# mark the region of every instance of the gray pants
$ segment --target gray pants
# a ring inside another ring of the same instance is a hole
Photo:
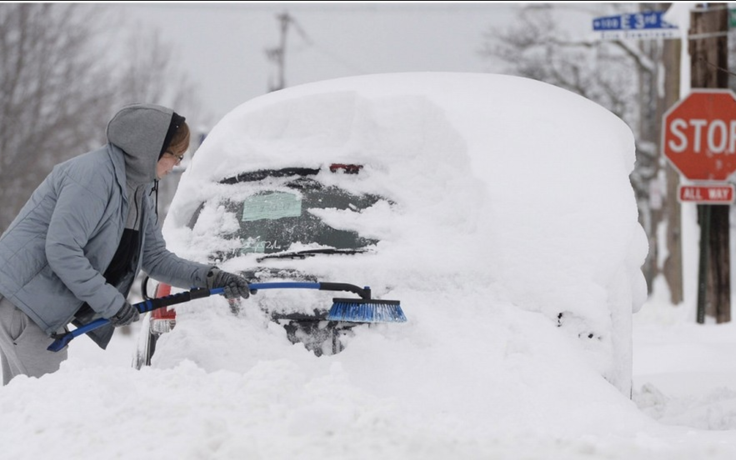
[[[0,295],[0,358],[2,363],[3,385],[7,385],[12,378],[18,375],[26,375],[30,377],[39,377],[45,374],[54,372],[59,369],[60,365],[68,356],[67,347],[58,352],[47,351],[47,347],[55,340],[50,337],[24,313]]]

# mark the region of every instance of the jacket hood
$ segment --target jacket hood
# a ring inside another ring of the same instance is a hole
[[[108,141],[123,150],[125,155],[126,179],[129,185],[137,186],[150,183],[156,179],[156,166],[166,138],[172,120],[173,110],[153,104],[135,104],[123,108],[109,121],[107,128],[107,135]]]

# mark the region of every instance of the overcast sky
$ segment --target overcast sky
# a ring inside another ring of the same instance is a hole
[[[139,30],[136,25],[157,27],[161,31],[164,39],[173,43],[185,69],[197,83],[215,121],[245,101],[266,93],[270,84],[276,84],[277,66],[266,57],[265,49],[279,47],[280,27],[277,15],[286,11],[294,20],[287,29],[285,68],[285,86],[320,80],[371,73],[418,71],[484,72],[493,70],[492,65],[477,55],[486,30],[508,24],[521,4],[480,2],[390,3],[351,2],[321,3],[246,2],[242,3],[215,3],[117,4],[113,8],[121,8],[132,25],[131,30]]]

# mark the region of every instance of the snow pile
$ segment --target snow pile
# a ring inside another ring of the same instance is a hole
[[[284,329],[264,316],[255,304],[285,296],[308,295],[317,300],[320,292],[259,292],[243,303],[243,314],[234,317],[225,299],[211,298],[180,305],[177,329],[160,339],[152,368],[140,370],[102,365],[104,360],[83,337],[72,342],[70,359],[57,373],[38,379],[17,378],[0,392],[0,443],[7,458],[34,458],[61,449],[75,458],[442,458],[668,458],[733,458],[736,446],[727,436],[659,424],[629,398],[632,311],[641,308],[646,291],[639,268],[647,251],[628,178],[634,159],[632,133],[621,121],[597,105],[565,91],[532,80],[496,75],[426,73],[365,76],[311,84],[272,93],[245,103],[223,119],[193,158],[168,214],[164,233],[172,251],[201,261],[223,241],[212,230],[232,228],[235,223],[226,211],[211,208],[211,227],[185,227],[200,202],[224,194],[226,189],[211,182],[254,168],[321,167],[334,162],[364,164],[364,171],[350,182],[327,175],[356,193],[379,193],[395,204],[378,204],[359,215],[326,210],[327,218],[338,227],[358,229],[380,240],[373,255],[350,258],[315,257],[300,262],[299,268],[331,281],[371,285],[377,298],[399,299],[409,322],[356,327],[341,354],[319,357],[288,341]],[[222,263],[223,268],[236,271],[254,263],[252,254]],[[657,407],[656,397],[644,410]],[[636,386],[637,399],[646,393]]]
[[[639,350],[634,356],[634,400],[643,412],[662,423],[673,425],[689,426],[704,430],[736,430],[736,358],[736,323],[715,324],[712,318],[708,317],[705,325],[696,324],[696,303],[674,307],[665,299],[666,287],[655,286],[659,288],[636,318],[634,347]]]
[[[243,104],[220,122],[196,154],[178,189],[165,230],[175,252],[198,259],[223,247],[222,230],[237,225],[233,215],[213,208],[209,226],[187,229],[185,225],[200,202],[219,195],[237,195],[238,188],[215,183],[244,171],[293,167],[321,168],[324,182],[334,181],[353,192],[378,194],[396,203],[395,210],[380,205],[361,213],[330,213],[330,223],[338,228],[359,230],[363,235],[380,239],[375,258],[315,258],[292,266],[321,276],[320,280],[370,284],[377,294],[407,301],[419,293],[441,296],[456,290],[446,304],[433,298],[417,300],[417,312],[407,303],[408,313],[418,322],[426,310],[435,317],[439,329],[450,327],[459,313],[455,304],[462,304],[465,311],[479,307],[478,320],[491,319],[504,304],[545,315],[552,325],[559,325],[588,356],[588,363],[628,395],[630,376],[630,315],[641,306],[646,293],[640,267],[648,247],[639,223],[628,175],[633,168],[633,138],[628,127],[611,113],[584,98],[546,84],[516,77],[476,74],[424,73],[379,75],[332,80],[272,93]],[[365,166],[358,180],[344,181],[326,171],[330,163],[357,163]],[[252,256],[229,262],[228,269],[243,269],[254,264]],[[451,317],[436,317],[438,311]]]

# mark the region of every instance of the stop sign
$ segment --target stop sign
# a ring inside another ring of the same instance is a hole
[[[672,107],[663,117],[662,142],[664,154],[677,170],[688,179],[697,180],[723,181],[736,170],[736,96],[731,90],[721,89],[696,89]]]

